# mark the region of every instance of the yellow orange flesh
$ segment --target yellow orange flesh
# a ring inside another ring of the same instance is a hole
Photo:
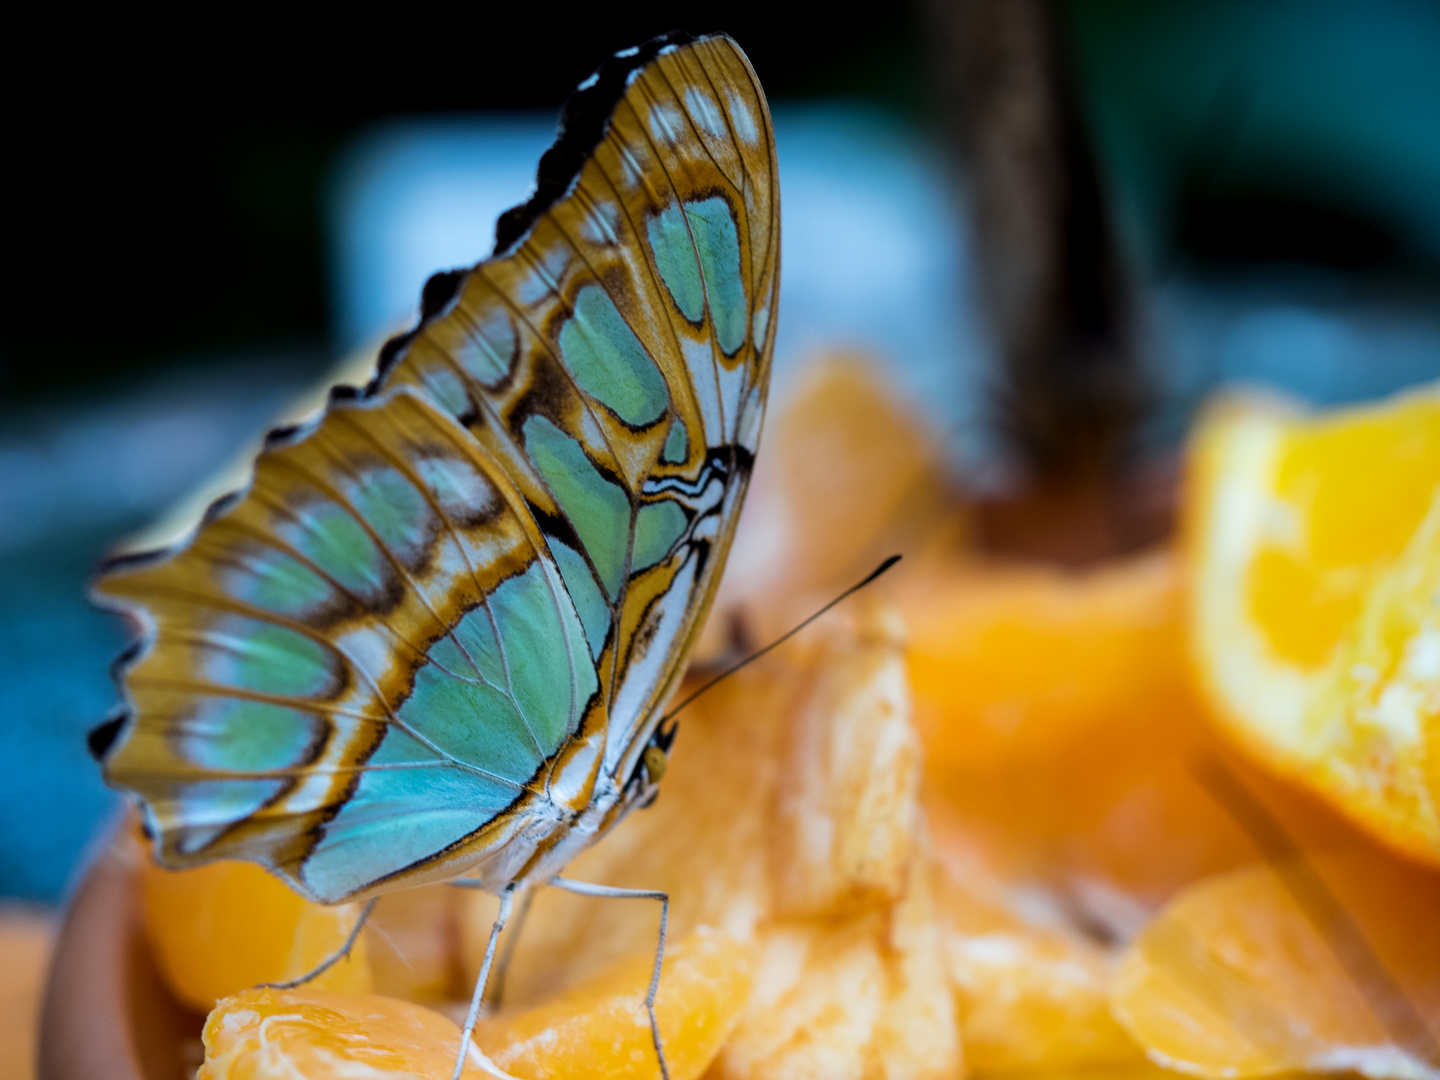
[[[987,875],[983,867],[946,860],[943,852],[938,878],[946,966],[956,992],[957,1016],[969,1070],[984,1073],[1133,1066],[1144,1062],[1143,1052],[1116,1022],[1110,1012],[1110,983],[1119,952],[1058,926],[1038,926],[1020,916],[1005,894],[1005,884]]]
[[[644,999],[652,974],[651,962],[637,955],[589,982],[535,1007],[498,1015],[481,1023],[475,1039],[497,1066],[521,1080],[593,1077],[660,1077],[660,1073]],[[671,1080],[693,1080],[705,1070],[737,1022],[751,987],[751,949],[735,939],[717,931],[702,930],[669,944],[655,1007]]]
[[[326,907],[306,901],[256,865],[239,862],[220,862],[176,872],[157,865],[146,854],[141,862],[146,934],[163,976],[178,999],[206,1011],[220,999],[263,982],[277,982],[297,977],[314,968],[342,945],[360,913],[359,905]],[[336,964],[312,983],[316,989],[361,992],[372,988],[366,942],[362,936],[349,958]]]
[[[460,1044],[460,1030],[452,1020],[419,1005],[376,995],[327,992],[306,987],[291,991],[248,990],[220,1002],[208,1016],[203,1035],[206,1057],[196,1080],[285,1080],[353,1077],[368,1080],[441,1080],[450,1077]],[[476,1064],[473,1054],[462,1075],[468,1080],[490,1076]]]
[[[1152,1056],[1186,1072],[1214,1078],[1257,1076],[1290,1071],[1356,1071],[1372,1077],[1436,1076],[1440,1064],[1440,875],[1373,849],[1357,848],[1278,867],[1254,866],[1202,881],[1181,893],[1129,948],[1114,982],[1115,1015]]]
[[[956,825],[981,847],[994,870],[1010,877],[1043,881],[1065,892],[1117,890],[1152,906],[1195,877],[1238,865],[1253,856],[1249,841],[1193,777],[1193,761],[1216,747],[1192,685],[1184,648],[1181,573],[1174,557],[1164,553],[1133,558],[1084,572],[1029,566],[962,564],[931,577],[901,598],[910,630],[909,661],[925,758],[929,812],[936,827]]]
[[[1381,838],[1413,855],[1440,864],[1440,539],[1440,390],[1428,388],[1381,404],[1304,418],[1263,402],[1233,402],[1202,422],[1191,447],[1186,516],[1191,644],[1201,684],[1230,736],[1251,752],[1311,786]]]

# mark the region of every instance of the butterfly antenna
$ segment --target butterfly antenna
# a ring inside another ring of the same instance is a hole
[[[711,679],[662,716],[660,726],[670,720],[699,697],[752,662],[762,657],[804,629],[850,596],[869,585],[889,570],[902,559],[902,555],[896,554],[888,557],[874,570],[863,579],[845,590],[777,639],[747,656]]]
[[[1361,927],[1277,818],[1235,772],[1217,757],[1206,757],[1191,767],[1202,786],[1247,834],[1326,943],[1396,1045],[1428,1064],[1440,1063],[1440,1046],[1431,1030],[1368,941]]]

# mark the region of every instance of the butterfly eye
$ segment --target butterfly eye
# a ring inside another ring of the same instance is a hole
[[[645,748],[642,757],[643,762],[652,783],[658,783],[663,777],[668,767],[668,759],[664,750],[652,743]]]

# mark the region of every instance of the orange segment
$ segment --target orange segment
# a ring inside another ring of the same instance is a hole
[[[942,859],[939,893],[944,927],[944,959],[955,991],[958,1021],[968,1068],[977,1073],[1054,1070],[1135,1065],[1144,1061],[1143,1052],[1110,1015],[1110,984],[1118,953],[1055,925],[1040,926],[1020,916],[1002,884],[974,864],[956,865]]]
[[[1263,401],[1232,402],[1214,411],[1201,423],[1191,447],[1185,530],[1192,575],[1188,618],[1193,654],[1204,690],[1228,732],[1251,752],[1316,789],[1387,842],[1424,859],[1440,862],[1440,786],[1436,762],[1440,740],[1440,536],[1440,389],[1431,387],[1376,405],[1305,417]]]
[[[476,1040],[499,1068],[523,1080],[528,1078],[635,1077],[660,1076],[649,1020],[643,1004],[652,971],[652,961],[636,956],[589,982],[536,1007],[487,1019],[476,1030]],[[751,987],[751,948],[721,932],[702,929],[678,941],[672,941],[666,955],[655,1007],[671,1080],[693,1080],[705,1070],[736,1023]]]
[[[996,872],[1062,890],[1071,906],[1088,909],[1119,891],[1142,905],[1154,905],[1195,877],[1236,866],[1253,857],[1248,840],[1192,777],[1192,762],[1215,745],[1190,678],[1184,647],[1181,577],[1174,556],[1159,552],[1079,572],[1036,566],[957,564],[907,588],[901,604],[910,628],[909,658],[925,762],[932,825],[960,827]],[[1095,920],[1122,934],[1133,930],[1092,909]]]
[[[1370,1077],[1413,1078],[1440,1074],[1440,876],[1369,847],[1312,858],[1308,866],[1322,883],[1322,892],[1307,886],[1306,868],[1282,867],[1286,877],[1267,866],[1254,866],[1206,880],[1184,891],[1131,945],[1115,978],[1115,1014],[1152,1056],[1188,1073],[1217,1078],[1256,1076],[1288,1071],[1356,1071]],[[1322,893],[1336,900],[1345,914],[1337,915]],[[1307,901],[1303,906],[1287,883],[1297,886]]]
[[[764,936],[752,994],[743,1018],[707,1076],[707,1080],[788,1080],[812,1077],[839,1078],[904,1077],[916,1080],[950,1080],[965,1073],[928,876],[916,861],[903,900],[888,911],[872,912],[842,920],[788,920],[772,925]]]
[[[359,905],[326,907],[308,902],[256,865],[240,862],[218,862],[181,872],[157,866],[147,853],[143,853],[142,883],[146,932],[161,972],[178,999],[205,1011],[219,999],[264,982],[285,981],[312,969],[342,945],[360,913]],[[335,965],[311,984],[318,989],[367,992],[372,984],[363,935],[348,959]]]
[[[920,755],[903,655],[903,630],[893,610],[856,603],[860,623],[852,640],[832,640],[791,708],[779,762],[780,784],[769,836],[774,913],[789,917],[828,918],[887,906],[902,898],[916,853]]]
[[[950,936],[946,957],[960,1004],[960,1029],[968,1063],[975,1072],[1009,1072],[1020,1070],[1107,1066],[1144,1060],[1141,1051],[1109,1014],[1111,961],[1100,948],[1062,937],[1030,932]]]
[[[452,1020],[419,1005],[375,995],[339,993],[303,988],[294,991],[248,990],[220,1002],[209,1015],[203,1033],[206,1056],[196,1080],[285,1080],[353,1077],[368,1080],[449,1080],[460,1044],[460,1030]],[[475,1053],[462,1073],[469,1080],[490,1076],[479,1067]]]

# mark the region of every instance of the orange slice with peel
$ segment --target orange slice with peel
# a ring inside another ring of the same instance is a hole
[[[1430,386],[1381,403],[1307,416],[1268,401],[1232,401],[1212,411],[1199,426],[1190,454],[1185,530],[1190,561],[1189,623],[1192,649],[1201,682],[1226,731],[1248,751],[1312,787],[1386,842],[1412,855],[1440,864],[1440,386]]]

